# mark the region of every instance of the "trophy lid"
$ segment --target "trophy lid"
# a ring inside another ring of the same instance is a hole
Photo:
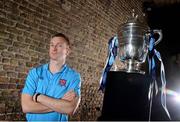
[[[136,14],[135,16],[135,12],[133,8],[132,12],[132,16],[129,17],[127,21],[123,24],[118,27],[120,28],[118,29],[123,30],[123,28],[130,27],[128,26],[133,27],[131,26],[135,27],[139,27],[147,31],[149,30],[149,26],[144,22],[140,21],[138,15]]]

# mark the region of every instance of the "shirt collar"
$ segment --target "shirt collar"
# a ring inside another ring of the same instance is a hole
[[[65,71],[66,67],[67,69],[67,64],[64,64],[62,67],[57,73],[63,73],[61,72]],[[49,64],[48,62],[45,66],[46,67],[44,68],[50,72],[49,68]],[[55,74],[56,74],[56,73],[55,72]]]

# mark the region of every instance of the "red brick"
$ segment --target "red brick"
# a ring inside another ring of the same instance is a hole
[[[5,84],[4,82],[4,84],[0,83],[0,89],[8,89],[9,84]]]

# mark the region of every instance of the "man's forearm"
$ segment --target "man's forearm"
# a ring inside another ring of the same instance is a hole
[[[37,103],[33,102],[29,104],[27,109],[26,109],[25,113],[43,113],[52,112],[52,110],[46,106],[45,106],[40,103]]]
[[[22,109],[24,113],[45,113],[53,111],[51,110],[53,109],[48,108],[48,107],[41,104],[42,103],[37,103],[33,101],[31,96],[27,94],[22,94],[21,103],[22,101],[21,105],[22,103]]]
[[[70,101],[65,100],[61,99],[56,99],[43,95],[39,95],[37,101],[53,110],[60,113],[68,114],[72,114],[75,108],[76,104],[76,100]]]

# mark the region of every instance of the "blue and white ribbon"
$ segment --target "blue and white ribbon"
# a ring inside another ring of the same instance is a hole
[[[155,44],[155,40],[153,36],[153,34],[152,32],[150,37],[149,52],[148,58],[149,66],[149,73],[151,76],[153,80],[153,81],[150,85],[149,94],[150,106],[149,117],[149,121],[151,117],[151,113],[152,103],[154,88],[157,95],[158,90],[156,73],[156,67],[155,58],[156,56],[159,61],[160,61],[161,65],[160,76],[161,74],[161,84],[162,82],[161,91],[161,103],[163,107],[169,118],[170,119],[171,119],[170,115],[167,109],[166,102],[166,84],[165,71],[164,66],[160,53],[155,49],[154,48]]]
[[[164,66],[160,53],[156,50],[154,50],[156,56],[161,63],[161,71],[160,69],[161,79],[162,87],[161,91],[162,89],[161,94],[161,103],[167,114],[170,119],[171,119],[170,115],[167,109],[166,100],[166,84],[165,71]]]
[[[115,60],[117,55],[118,42],[118,38],[119,37],[115,36],[111,38],[108,43],[108,56],[107,58],[105,67],[104,67],[100,81],[100,86],[99,90],[100,90],[104,91],[106,83],[107,74],[110,70]]]

